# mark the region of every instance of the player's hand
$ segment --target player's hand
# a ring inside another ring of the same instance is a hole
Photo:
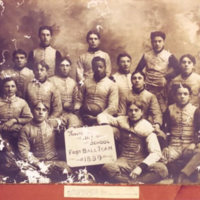
[[[130,174],[130,177],[133,179],[137,178],[142,172],[142,169],[138,166],[135,168],[134,168]]]
[[[193,153],[196,146],[193,142],[192,144],[191,144],[184,149],[183,154],[185,155],[189,155]]]
[[[124,162],[125,163],[120,163],[120,170],[121,172],[126,174],[130,173],[130,165],[129,167],[128,163]]]
[[[153,124],[153,129],[154,127],[155,132],[159,132],[160,130],[160,125],[156,123],[157,124]]]
[[[167,147],[165,147],[162,152],[162,153],[165,159],[166,158],[168,160],[170,155],[169,150]]]
[[[11,119],[4,123],[4,126],[10,127],[14,125],[16,122],[17,124],[17,120],[13,118],[14,119]]]
[[[23,125],[17,124],[15,124],[11,127],[10,127],[9,131],[18,132],[21,130],[22,126]]]

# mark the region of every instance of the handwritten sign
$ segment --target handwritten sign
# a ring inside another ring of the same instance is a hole
[[[70,167],[88,166],[114,162],[116,159],[116,150],[114,140],[113,131],[112,127],[108,126],[95,126],[91,127],[73,128],[66,130],[65,135],[65,140],[66,152],[67,162]]]

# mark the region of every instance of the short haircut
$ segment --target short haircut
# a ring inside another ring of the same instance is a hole
[[[41,32],[44,30],[49,30],[51,35],[53,35],[53,31],[51,27],[52,26],[48,26],[44,25],[46,26],[40,26],[39,30],[38,31],[38,36],[40,36]]]
[[[190,59],[193,63],[195,65],[196,64],[196,60],[195,57],[190,54],[185,54],[183,55],[182,55],[179,61],[181,63],[184,58],[186,57]]]
[[[3,79],[1,83],[2,83],[2,85],[3,87],[5,83],[10,81],[14,81],[16,85],[16,79],[13,77],[7,77]]]
[[[94,30],[91,30],[87,33],[86,38],[87,43],[89,39],[89,37],[92,33],[93,34],[97,35],[100,40],[101,38],[100,33],[98,31]]]
[[[92,68],[93,67],[95,63],[99,61],[103,62],[105,67],[106,67],[106,63],[105,59],[99,56],[97,56],[93,58],[91,64],[92,64]]]
[[[32,109],[33,110],[36,108],[39,103],[42,103],[47,110],[47,112],[49,112],[49,108],[50,109],[48,105],[46,104],[44,104],[46,103],[41,100],[39,100],[37,101],[33,104]]]
[[[133,77],[133,76],[138,73],[144,77],[144,81],[146,78],[146,76],[144,72],[140,71],[134,71],[131,76],[131,81]]]
[[[158,36],[163,38],[164,41],[166,37],[166,34],[164,32],[160,31],[153,31],[155,32],[151,32],[150,37],[152,41],[155,37],[157,37]]]
[[[144,103],[143,105],[142,101],[134,99],[135,100],[128,100],[127,105],[127,112],[132,105],[136,105],[137,107],[143,111],[144,109]]]
[[[62,57],[59,63],[59,65],[65,60],[67,60],[70,64],[71,65],[72,65],[72,61],[71,60],[68,56],[63,56],[65,57]]]
[[[45,67],[47,71],[49,70],[49,66],[43,59],[42,61],[36,62],[35,61],[33,69],[35,70],[38,66],[39,64],[43,66],[41,67]]]
[[[190,86],[186,84],[180,84],[182,83],[178,84],[177,84],[173,86],[174,91],[175,95],[177,95],[178,89],[183,88],[184,88],[188,89],[190,96],[192,93],[192,91]]]
[[[14,50],[12,56],[13,60],[17,54],[21,54],[25,56],[27,59],[27,54],[24,50],[20,49],[16,49],[18,50]]]
[[[132,58],[128,53],[124,52],[125,53],[120,53],[117,58],[117,63],[119,66],[120,59],[123,57],[128,57],[131,61],[132,59]]]
[[[17,88],[18,88],[17,82],[15,78],[12,76],[8,77],[6,77],[0,80],[0,92],[2,96],[3,94],[3,88],[5,84],[6,83],[10,81],[14,81]]]

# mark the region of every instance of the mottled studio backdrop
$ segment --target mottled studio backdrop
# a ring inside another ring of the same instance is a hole
[[[69,54],[74,64],[78,55],[87,50],[85,38],[86,32],[92,28],[97,28],[102,34],[102,49],[106,51],[110,54],[114,71],[116,71],[116,57],[119,52],[126,51],[132,55],[133,61],[132,72],[144,51],[150,47],[149,32],[156,30],[161,30],[167,33],[166,44],[166,49],[169,49],[178,58],[185,53],[190,53],[196,56],[197,60],[197,71],[200,71],[200,7],[199,0],[0,0],[0,64],[4,63],[4,56],[6,60],[5,65],[10,64],[12,52],[15,48],[22,48],[28,52],[37,46],[39,41],[37,34],[39,26],[44,25],[48,25],[53,26],[54,34],[53,46],[60,50],[63,55]]]

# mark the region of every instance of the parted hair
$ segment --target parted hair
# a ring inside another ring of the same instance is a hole
[[[2,79],[0,79],[0,96],[3,96],[4,93],[3,90],[5,83],[9,82],[10,81],[14,81],[15,84],[18,89],[18,87],[17,82],[15,77],[11,76],[10,77],[6,77]]]
[[[131,61],[132,59],[132,57],[130,56],[131,55],[125,52],[122,53],[118,54],[117,59],[117,63],[119,66],[120,59],[123,57],[128,57]]]
[[[101,38],[101,37],[100,33],[96,30],[92,30],[88,31],[88,32],[86,36],[86,40],[88,43],[89,37],[92,33],[93,34],[97,35],[100,40]]]
[[[70,64],[71,65],[72,65],[72,61],[71,60],[68,56],[63,56],[65,57],[62,57],[59,63],[59,65],[65,60],[67,60]]]
[[[131,81],[133,77],[133,76],[138,73],[144,77],[144,81],[146,78],[146,76],[144,72],[140,71],[134,71],[131,76]]]
[[[173,87],[175,95],[177,95],[178,89],[183,88],[187,88],[189,92],[190,96],[192,93],[192,91],[190,86],[186,84],[180,84],[182,83],[174,85],[174,89]]]
[[[43,66],[41,67],[45,67],[48,72],[49,68],[49,65],[43,60],[42,60],[38,62],[35,62],[33,68],[34,70],[37,69],[37,68],[39,64]]]
[[[39,30],[38,31],[38,36],[40,36],[41,32],[44,30],[49,30],[51,35],[53,35],[53,31],[51,26],[43,25],[45,26],[40,26]]]
[[[135,100],[129,100],[127,103],[127,110],[129,110],[129,108],[133,105],[137,106],[137,107],[143,111],[144,109],[144,103],[143,105],[142,101],[134,99]]]
[[[196,60],[194,56],[190,54],[185,54],[181,56],[179,62],[180,64],[185,57],[186,57],[190,59],[193,63],[195,65],[196,64]]]
[[[14,50],[12,56],[13,60],[17,54],[21,54],[25,56],[27,59],[27,53],[22,49],[16,49],[18,50]]]
[[[33,104],[32,109],[33,110],[36,108],[39,103],[42,103],[49,113],[50,108],[49,107],[46,103],[41,100],[39,100]]]
[[[160,31],[153,31],[155,32],[151,32],[150,37],[152,41],[155,37],[157,37],[158,36],[163,38],[164,41],[166,37],[166,34],[164,32]]]

